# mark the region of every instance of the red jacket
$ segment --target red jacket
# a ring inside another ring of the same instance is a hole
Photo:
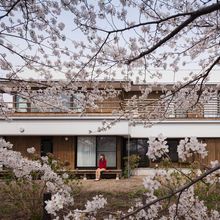
[[[99,163],[99,168],[102,169],[102,168],[106,169],[107,165],[107,161],[105,160],[101,160],[100,158]]]

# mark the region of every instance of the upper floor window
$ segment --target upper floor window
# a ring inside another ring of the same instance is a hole
[[[16,112],[29,112],[30,110],[30,103],[27,103],[29,102],[25,99],[17,95],[15,95],[15,104]]]
[[[42,112],[40,111],[49,112],[67,112],[68,110],[72,110],[76,112],[82,112],[84,108],[84,95],[80,93],[71,96],[71,95],[62,94],[57,97],[57,104],[55,100],[54,105],[50,105],[49,100],[47,106],[47,99],[44,104],[43,100],[44,101],[43,97],[42,97],[37,101],[33,99],[31,104],[28,100],[17,95],[14,96],[14,106],[16,110],[16,112]],[[40,100],[42,100],[42,103],[41,102]]]

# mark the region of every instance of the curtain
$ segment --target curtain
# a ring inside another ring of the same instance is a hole
[[[95,167],[96,165],[96,138],[94,137],[82,136],[77,138],[77,167]]]

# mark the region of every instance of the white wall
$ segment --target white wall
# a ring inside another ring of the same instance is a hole
[[[127,121],[123,120],[119,122],[112,128],[104,132],[95,132],[102,122],[103,118],[63,118],[55,117],[53,118],[41,118],[36,119],[32,118],[17,118],[8,121],[4,120],[0,120],[0,136],[15,135],[90,135],[89,130],[93,131],[92,135],[118,135],[136,137],[143,138],[151,136],[157,136],[160,132],[167,137],[173,138],[194,136],[201,137],[220,137],[220,120],[199,120],[179,121],[175,120],[171,121],[165,121],[155,125],[150,128],[145,128],[141,125],[137,125],[134,127],[129,127]]]

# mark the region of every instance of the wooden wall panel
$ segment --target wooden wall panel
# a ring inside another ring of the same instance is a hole
[[[40,152],[41,138],[40,136],[9,136],[5,139],[13,144],[13,150],[21,152],[23,156],[28,156],[29,154],[27,152],[27,148],[34,147],[36,150],[36,154],[37,152],[40,156]]]
[[[216,139],[216,160],[220,161],[220,139]]]
[[[70,163],[69,169],[73,169],[75,168],[75,137],[69,136],[68,137],[62,136],[54,136],[53,139],[53,154],[59,159],[64,162],[67,161]],[[68,140],[66,139],[64,138],[68,138]]]
[[[220,162],[220,138],[213,138],[211,139],[205,139],[204,142],[205,143],[207,144],[207,148],[206,146],[208,152],[208,156],[200,161],[205,165],[209,165],[208,166],[210,165],[210,161],[219,160]]]
[[[127,92],[124,92],[122,96],[123,96],[124,99],[128,99],[132,98],[135,94],[138,98],[141,94],[141,92],[139,91],[131,91]],[[156,91],[151,92],[148,96],[148,99],[158,99],[160,96],[161,94],[162,96],[162,92]]]
[[[213,160],[217,160],[220,161],[220,139],[215,139],[215,159]]]

